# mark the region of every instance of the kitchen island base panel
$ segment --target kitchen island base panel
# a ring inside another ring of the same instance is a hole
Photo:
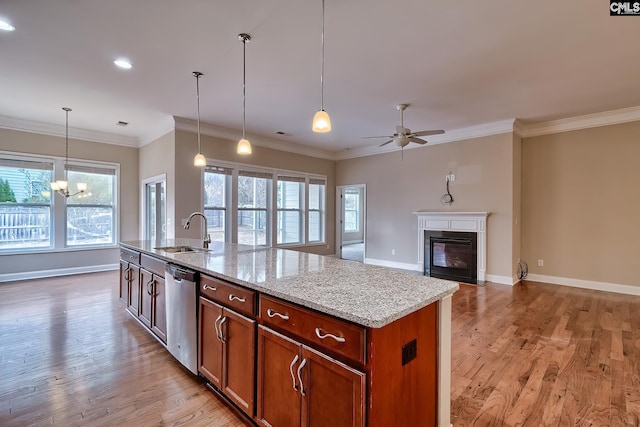
[[[409,426],[437,426],[438,413],[438,305],[434,303],[400,319],[382,328],[369,330],[369,359],[367,367],[369,375],[368,427]],[[403,366],[402,361],[403,346],[414,340],[417,344],[415,356]]]

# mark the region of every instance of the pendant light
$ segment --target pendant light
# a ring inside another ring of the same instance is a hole
[[[194,166],[201,167],[206,166],[206,161],[205,157],[201,153],[201,144],[200,121],[200,114],[199,91],[199,80],[203,73],[196,71],[192,72],[192,74],[196,79],[197,108],[197,127],[198,149],[198,153],[194,159]]]
[[[68,188],[68,181],[64,180],[58,180],[53,182],[50,182],[50,186],[53,191],[62,196],[66,198],[74,196],[85,192],[87,188],[87,183],[78,182],[77,185],[78,192],[71,194]],[[73,110],[67,107],[63,107],[62,110],[64,110],[66,114],[66,121],[65,144],[66,148],[65,161],[65,165],[64,167],[65,171],[68,171],[68,121],[69,112]]]
[[[238,37],[243,44],[243,108],[242,131],[242,137],[239,141],[237,147],[237,153],[241,155],[248,155],[252,153],[252,148],[250,142],[246,138],[245,128],[246,106],[246,43],[251,40],[251,36],[245,33],[241,33]]]
[[[321,65],[321,74],[320,78],[321,84],[321,108],[314,116],[312,124],[312,131],[319,133],[325,133],[331,131],[331,122],[328,113],[324,110],[324,106],[323,102],[324,98],[323,79],[324,69],[324,24],[325,6],[325,2],[326,1],[322,0],[322,25],[321,42],[322,46]]]

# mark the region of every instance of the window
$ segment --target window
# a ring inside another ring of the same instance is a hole
[[[83,182],[88,184],[87,192],[66,198],[66,246],[102,245],[115,243],[115,186],[116,182],[115,178],[116,172],[114,168],[94,166],[67,165],[67,177],[70,189],[76,188],[76,183]]]
[[[345,216],[344,221],[344,232],[359,232],[360,228],[359,212],[360,210],[360,194],[358,190],[353,191],[347,191],[344,196],[344,207],[345,205],[344,214]]]
[[[210,234],[212,241],[216,241],[223,242],[228,240],[226,223],[228,215],[227,212],[227,204],[228,188],[230,184],[232,169],[212,166],[207,166],[204,173],[204,211],[208,224],[208,233]]]
[[[278,176],[277,185],[277,242],[280,244],[290,244],[303,243],[303,218],[305,177],[282,176]]]
[[[208,220],[208,229],[213,241],[232,242],[242,244],[268,246],[317,244],[325,242],[326,202],[326,177],[291,171],[286,171],[230,162],[216,161],[215,165],[207,165],[203,175],[203,210]]]
[[[238,243],[242,244],[257,245],[270,245],[270,237],[267,225],[269,221],[272,178],[272,174],[240,170],[238,173]]]
[[[52,214],[51,193],[49,185],[53,178],[53,160],[24,160],[16,157],[2,156],[0,160],[0,250],[23,250],[41,248],[49,248],[53,246],[52,233]]]
[[[308,219],[308,242],[323,242],[325,239],[324,229],[325,219],[325,201],[326,183],[325,179],[309,178],[309,196]]]

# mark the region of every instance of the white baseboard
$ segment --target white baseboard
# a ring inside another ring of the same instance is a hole
[[[420,271],[420,267],[417,267],[415,263],[401,263],[392,261],[377,259],[369,258],[365,258],[364,263],[374,265],[387,267],[405,270],[416,271]]]
[[[587,289],[625,294],[631,295],[640,296],[640,286],[636,286],[603,282],[591,281],[587,280],[559,277],[534,274],[529,274],[525,280],[535,281],[559,285],[563,285],[568,286]]]
[[[16,273],[0,274],[0,282],[6,282],[41,278],[61,276],[78,274],[96,272],[116,270],[119,269],[119,264],[106,264],[102,265],[86,266],[69,268],[46,270],[32,271]]]
[[[519,281],[516,277],[503,276],[497,275],[485,274],[485,281],[513,286]]]

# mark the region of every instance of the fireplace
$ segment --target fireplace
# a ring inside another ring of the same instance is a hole
[[[467,232],[424,230],[424,252],[425,256],[424,269],[425,275],[444,279],[469,283],[477,284],[477,233],[473,232]]]
[[[447,212],[417,211],[413,213],[417,216],[418,251],[418,270],[435,277],[444,277],[438,274],[451,274],[456,277],[447,276],[449,279],[467,283],[474,283],[481,285],[485,283],[486,277],[487,239],[487,224],[488,212]],[[445,232],[440,237],[455,239],[464,239],[470,234],[474,235],[475,243],[472,249],[468,248],[469,258],[467,262],[467,249],[463,249],[459,242],[436,241],[436,261],[434,266],[432,262],[430,233],[428,238],[426,234],[433,232]],[[468,276],[464,274],[465,278],[461,277],[460,271],[454,271],[463,267],[463,263],[467,264],[472,270]],[[440,270],[442,268],[449,269],[444,271]],[[449,266],[447,268],[447,254]]]

